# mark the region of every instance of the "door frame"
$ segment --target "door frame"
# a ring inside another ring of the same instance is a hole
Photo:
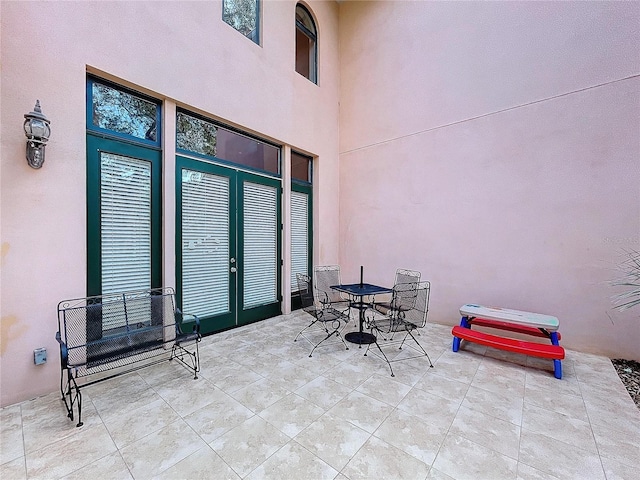
[[[203,334],[213,333],[259,321],[282,313],[282,204],[282,185],[280,179],[242,170],[234,166],[215,163],[179,154],[176,157],[176,221],[175,229],[176,263],[176,299],[178,307],[182,309],[182,168],[229,178],[229,237],[230,241],[229,250],[230,257],[235,258],[236,273],[229,276],[229,312],[201,319],[201,330]],[[244,278],[243,211],[244,201],[241,188],[246,181],[276,188],[277,227],[276,276],[276,302],[243,310],[241,304],[244,297],[243,282]],[[215,324],[208,322],[215,317],[218,317]]]

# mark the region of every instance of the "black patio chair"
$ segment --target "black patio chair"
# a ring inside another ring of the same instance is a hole
[[[314,296],[311,279],[308,275],[297,273],[296,277],[303,310],[311,315],[313,319],[310,324],[299,332],[294,341],[301,337],[314,346],[308,356],[311,357],[316,348],[335,335],[340,340],[348,351],[348,347],[341,334],[341,331],[349,320],[348,316],[338,310],[334,309],[327,297],[320,293],[317,302]],[[318,341],[319,335],[311,336],[311,332],[307,330],[315,326],[325,336]]]
[[[395,285],[416,283],[420,282],[421,272],[404,269],[397,269],[394,284]],[[379,312],[386,315],[389,311],[391,307],[391,298],[390,300],[375,302],[373,307]]]
[[[378,351],[371,350],[373,354],[385,360],[389,366],[392,377],[395,376],[391,364],[393,362],[426,356],[429,361],[430,367],[433,367],[430,357],[415,337],[413,333],[426,326],[430,291],[430,282],[424,281],[422,282],[400,283],[394,287],[391,300],[387,313],[381,316],[372,309],[373,314],[368,323],[368,327],[376,338],[375,345]],[[415,351],[416,354],[409,356],[390,351],[391,347],[396,347],[399,351],[405,346]],[[374,344],[370,344],[364,354],[367,355]],[[382,350],[387,349],[389,356]],[[393,352],[395,356],[389,359]]]
[[[314,266],[314,280],[315,292],[318,299],[326,299],[330,303],[331,307],[340,312],[348,317],[350,316],[350,304],[349,299],[344,297],[340,292],[331,288],[332,285],[341,285],[340,268],[338,265],[330,265],[326,266]]]

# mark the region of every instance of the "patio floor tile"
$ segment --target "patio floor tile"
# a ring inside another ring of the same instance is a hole
[[[513,459],[500,454],[488,448],[451,433],[447,436],[433,465],[438,470],[458,480],[474,480],[484,478],[496,480],[507,479],[515,479],[517,470],[517,461]]]
[[[368,478],[449,480],[509,478],[515,480],[640,479],[640,414],[607,358],[567,350],[561,380],[554,378],[551,362],[463,343],[459,352],[451,352],[451,326],[428,324],[418,338],[435,363],[432,369],[425,357],[393,362],[394,378],[385,362],[353,344],[345,351],[341,343],[317,349],[310,359],[307,343],[292,340],[310,320],[306,313],[297,312],[203,338],[200,346],[202,370],[197,381],[179,363],[165,362],[82,389],[84,427],[68,419],[59,391],[0,409],[0,476],[3,480],[48,479],[242,479],[351,480]]]

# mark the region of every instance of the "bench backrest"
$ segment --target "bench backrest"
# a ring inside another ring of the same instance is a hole
[[[62,339],[67,345],[69,356],[69,365],[85,365],[89,367],[154,348],[174,339],[176,334],[176,321],[175,294],[172,288],[159,288],[96,296],[63,301],[58,304],[58,324]]]

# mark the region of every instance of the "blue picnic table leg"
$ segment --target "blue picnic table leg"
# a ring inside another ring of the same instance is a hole
[[[457,337],[454,336],[453,341],[452,348],[453,352],[457,352],[459,350],[461,339]],[[470,328],[470,324],[468,321],[467,317],[463,316],[461,319],[460,326],[464,328]]]
[[[554,374],[555,378],[560,379],[562,378],[562,369],[561,360],[557,359],[554,359]],[[550,339],[552,344],[558,346],[559,346],[558,333],[556,332],[551,332],[550,335]]]

